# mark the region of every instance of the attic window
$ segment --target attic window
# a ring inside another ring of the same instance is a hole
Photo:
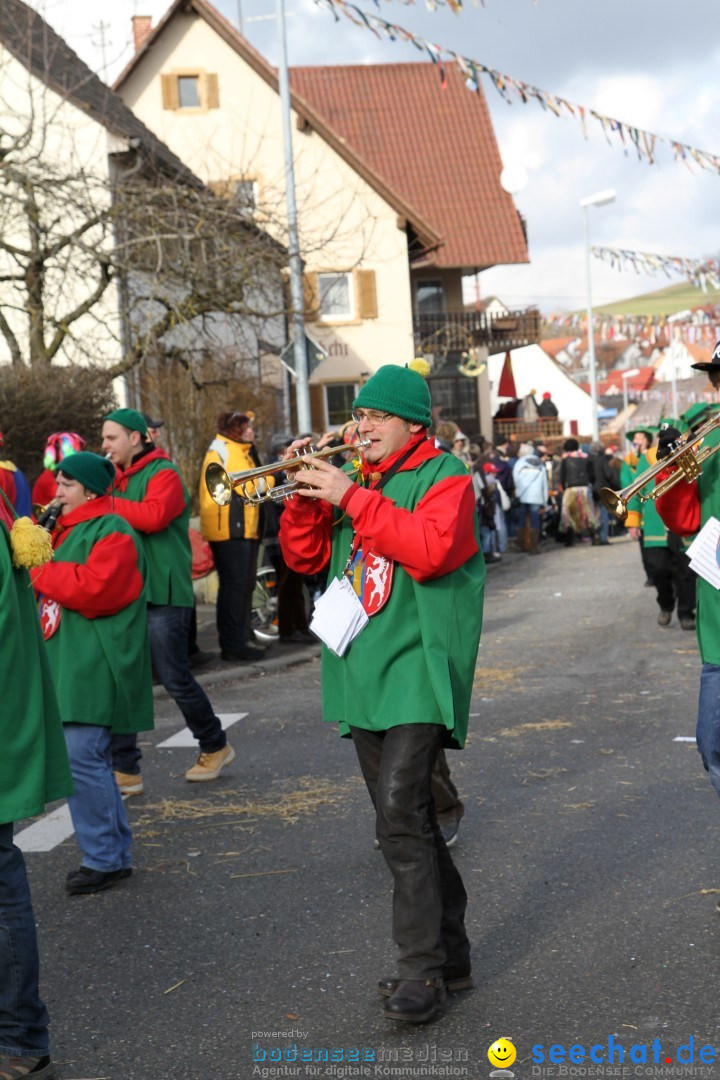
[[[162,103],[165,110],[184,111],[196,113],[219,108],[218,74],[190,68],[161,74]]]
[[[177,80],[179,108],[199,108],[201,104],[199,85],[199,76],[193,75],[186,75],[184,76],[179,76]]]

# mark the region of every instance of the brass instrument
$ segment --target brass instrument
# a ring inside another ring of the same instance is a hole
[[[207,466],[204,477],[207,488],[212,499],[219,506],[228,505],[235,490],[245,504],[256,505],[269,501],[280,501],[293,495],[301,485],[299,481],[295,480],[277,487],[268,487],[265,478],[276,474],[313,468],[312,460],[336,456],[347,450],[355,451],[365,449],[370,446],[370,439],[365,439],[350,447],[329,446],[316,451],[312,446],[297,450],[293,457],[245,471],[229,473],[218,463],[211,463]]]
[[[703,440],[713,431],[720,427],[720,412],[698,428],[677,440],[671,453],[641,474],[629,485],[617,492],[609,488],[603,488],[600,493],[600,498],[608,510],[622,522],[626,519],[630,500],[643,489],[650,480],[669,467],[677,465],[677,470],[649,492],[638,496],[641,503],[655,499],[669,490],[681,481],[692,482],[702,473],[701,465],[711,456],[720,450],[720,442],[713,446],[699,447]]]

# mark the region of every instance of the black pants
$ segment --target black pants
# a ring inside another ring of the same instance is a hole
[[[240,651],[253,637],[251,630],[252,599],[256,576],[259,540],[230,539],[223,541],[211,541],[211,547],[219,581],[216,611],[218,637],[221,650],[231,652]]]
[[[662,611],[673,611],[677,603],[677,618],[694,618],[696,602],[696,576],[690,568],[688,556],[680,548],[676,537],[668,537],[671,546],[663,547],[646,547],[645,554],[650,576],[656,588],[658,605]]]
[[[439,824],[443,825],[461,821],[464,814],[464,805],[460,799],[458,792],[450,776],[450,772],[444,749],[441,748],[438,753],[431,777],[431,792]]]
[[[441,746],[444,729],[441,725],[419,723],[396,726],[383,733],[352,727],[351,732],[364,778],[376,811],[376,832],[382,853],[394,879],[392,933],[399,950],[398,973],[401,979],[423,980],[441,977],[445,966],[469,966],[470,945],[465,931],[464,916],[467,899],[464,885],[440,832],[431,793],[431,774]]]

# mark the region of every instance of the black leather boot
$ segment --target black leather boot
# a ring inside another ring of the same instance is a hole
[[[473,989],[474,984],[469,966],[448,966],[443,971],[443,979],[447,993],[455,993]],[[389,997],[396,991],[401,981],[397,976],[378,980],[378,991],[382,996]]]
[[[399,982],[397,988],[384,1006],[384,1016],[389,1019],[415,1023],[426,1023],[435,1018],[445,1000],[446,994],[443,979],[431,979],[429,980],[404,980]]]

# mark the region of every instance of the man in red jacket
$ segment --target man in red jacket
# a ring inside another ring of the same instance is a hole
[[[216,779],[222,769],[234,759],[235,754],[205,692],[191,674],[188,658],[188,640],[194,600],[191,575],[191,553],[188,530],[190,511],[190,498],[179,471],[166,452],[147,439],[147,425],[143,416],[134,409],[117,409],[105,418],[102,435],[102,448],[119,470],[114,489],[115,499],[114,512],[123,517],[140,534],[148,564],[148,628],[153,664],[158,677],[183,714],[187,725],[199,743],[200,753],[196,764],[184,774],[188,781],[207,781]],[[113,736],[113,762],[119,787],[124,794],[139,794],[144,790],[139,768],[140,753],[135,735]]]

